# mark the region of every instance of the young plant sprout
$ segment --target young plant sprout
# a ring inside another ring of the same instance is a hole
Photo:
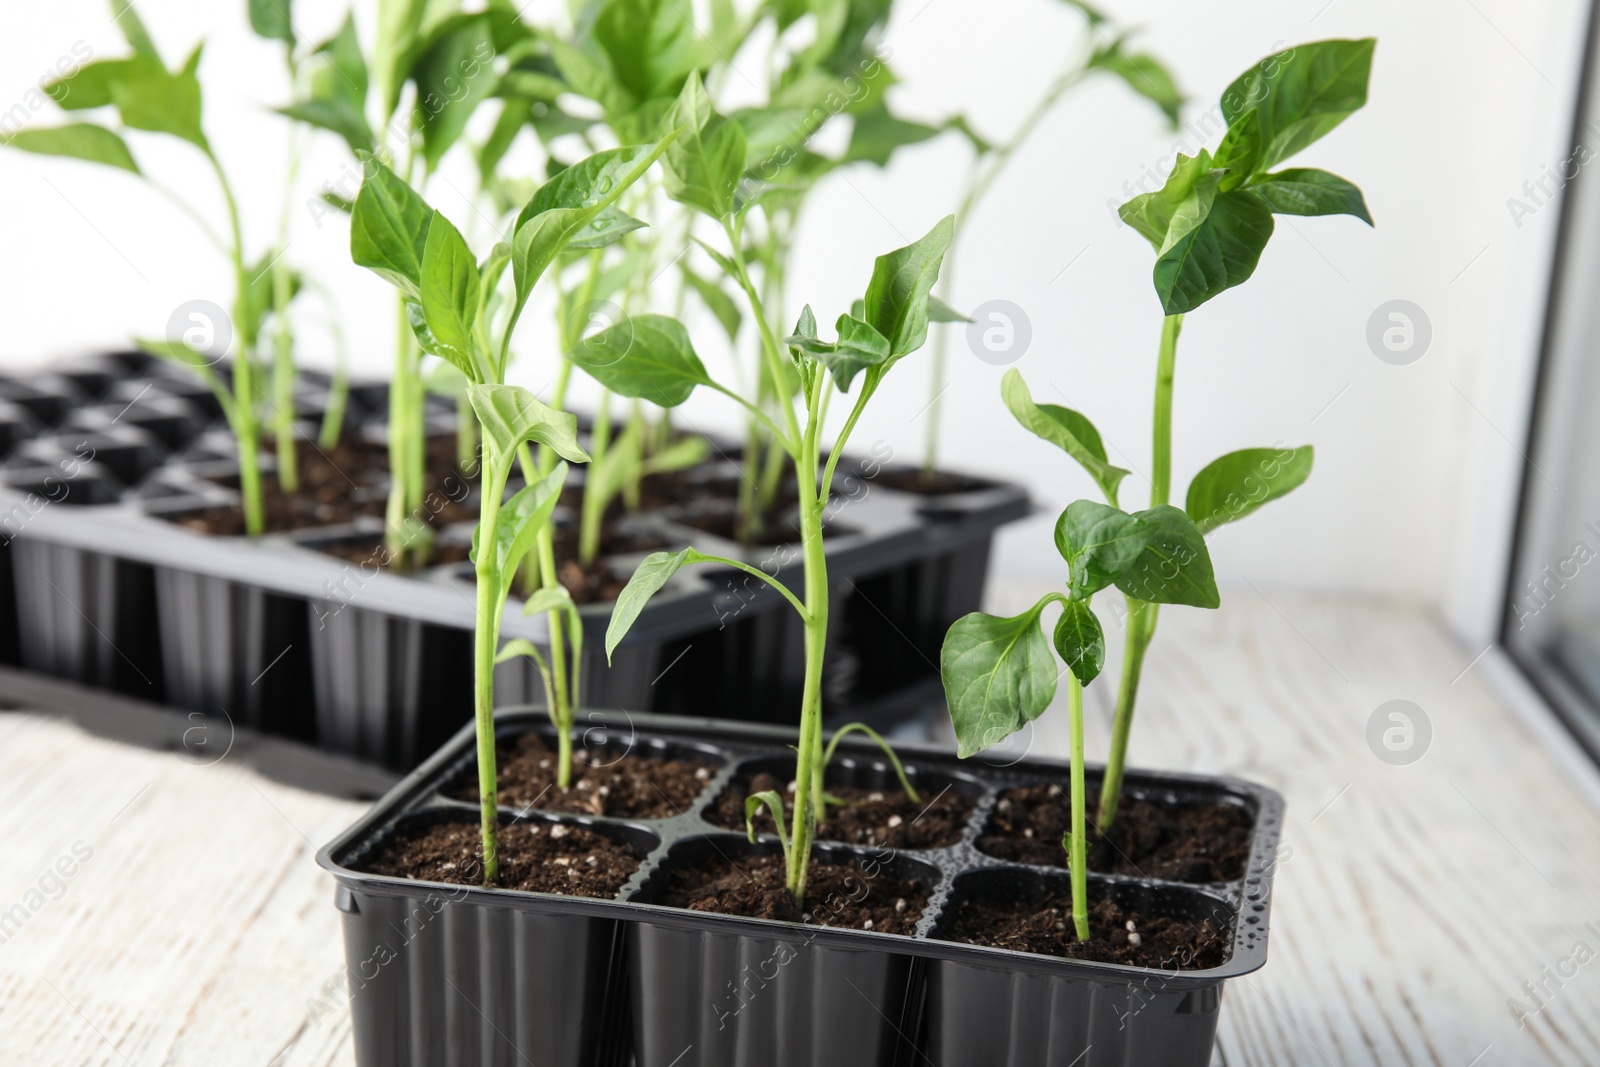
[[[90,62],[43,87],[62,109],[73,112],[113,108],[124,129],[166,134],[198,149],[215,176],[229,215],[228,237],[220,237],[181,195],[150,179],[139,166],[120,132],[86,120],[56,127],[19,130],[0,142],[30,152],[76,158],[119,168],[144,179],[188,214],[231,262],[234,278],[232,329],[238,335],[229,386],[212,368],[221,353],[211,351],[225,323],[194,321],[197,347],[175,341],[140,341],[139,346],[152,354],[181,363],[196,371],[217,395],[236,438],[240,471],[240,488],[246,533],[256,537],[264,531],[264,508],[259,456],[261,386],[254,360],[263,317],[275,306],[279,311],[279,331],[286,329],[283,312],[299,281],[279,254],[252,266],[246,260],[239,210],[234,189],[202,126],[203,92],[197,75],[204,45],[197,46],[178,69],[169,70],[132,4],[119,0],[111,5],[115,21],[134,53],[128,57]],[[284,488],[292,492],[292,458]]]
[[[921,796],[910,781],[898,756],[882,736],[865,723],[854,722],[837,729],[820,759],[823,771],[832,764],[840,743],[850,732],[860,732],[869,736],[884,753],[895,773],[902,789],[913,804],[921,803]],[[771,811],[786,852],[789,848],[784,825],[787,815],[784,809],[782,796],[774,790],[765,790],[746,797],[745,819],[748,838],[753,844],[758,837],[754,821],[763,803]],[[816,814],[818,824],[825,822],[827,806],[843,806],[849,802],[823,791]]]
[[[946,300],[951,300],[961,237],[971,217],[1015,155],[1055,107],[1069,92],[1099,72],[1117,78],[1160,110],[1173,130],[1177,129],[1184,98],[1162,61],[1146,53],[1130,53],[1126,48],[1133,32],[1119,28],[1113,21],[1089,5],[1069,0],[1069,4],[1083,17],[1088,31],[1079,54],[1069,61],[1006,140],[995,144],[977,135],[963,119],[949,124],[966,135],[974,151],[955,216],[957,229],[940,288]],[[939,330],[933,339],[930,384],[922,478],[928,483],[934,479],[941,428],[941,401],[946,388],[948,330]],[[964,315],[951,315],[947,321],[967,321]]]
[[[802,695],[793,830],[785,847],[787,888],[798,904],[803,900],[814,832],[823,804],[822,671],[829,614],[829,589],[822,526],[835,471],[860,416],[892,366],[926,342],[929,295],[950,240],[952,221],[945,217],[921,240],[878,258],[863,299],[836,320],[836,341],[822,341],[809,306],[804,310],[793,335],[780,341],[773,329],[761,293],[752,281],[745,262],[744,225],[760,194],[744,195],[739,187],[746,170],[746,143],[740,126],[714,114],[697,77],[691,75],[667,121],[684,129],[667,156],[668,175],[681,190],[692,190],[700,208],[721,223],[727,239],[727,251],[707,249],[744,293],[761,333],[766,376],[784,385],[774,418],[761,408],[759,386],[744,395],[710,378],[681,322],[666,316],[650,314],[628,318],[591,337],[573,353],[574,362],[616,394],[649,400],[667,409],[681,404],[701,385],[741,403],[790,459],[796,479],[804,580],[803,599],[754,565],[689,549],[651,554],[639,566],[616,602],[606,639],[609,658],[652,596],[685,564],[711,563],[740,570],[773,587],[797,611],[804,625],[806,665]],[[861,384],[851,411],[822,460],[830,382],[845,393],[859,376]]]
[[[1095,592],[1113,585],[1127,598],[1127,635],[1111,745],[1096,819],[1098,833],[1109,830],[1116,813],[1137,686],[1162,603],[1214,608],[1220,603],[1204,535],[1293,490],[1310,475],[1312,447],[1247,449],[1227,454],[1204,467],[1190,483],[1183,510],[1171,505],[1171,419],[1176,345],[1184,314],[1250,277],[1273,230],[1273,214],[1310,216],[1348,214],[1372,224],[1359,188],[1323,170],[1270,169],[1330,131],[1365,104],[1374,40],[1313,42],[1269,56],[1237,79],[1221,98],[1229,127],[1216,151],[1179,157],[1164,187],[1123,204],[1121,216],[1156,247],[1155,287],[1166,314],[1157,361],[1150,507],[1130,515],[1119,508],[1118,488],[1127,471],[1110,464],[1098,431],[1084,415],[1062,406],[1035,403],[1015,368],[1002,379],[1003,400],[1024,428],[1061,448],[1085,469],[1107,502],[1080,500],[1066,507],[1056,524],[1055,542],[1068,567],[1068,593],[1052,592],[1012,619],[974,613],[952,625],[942,650],[941,671],[961,757],[970,756],[1011,734],[1046,711],[1056,692],[1056,670],[1039,623],[1046,606],[1061,604],[1053,644],[1067,666],[1071,758],[1071,829],[1065,842],[1072,876],[1074,922],[1080,939],[1088,938],[1086,883],[1087,819],[1083,764],[1082,689],[1100,672],[1105,656],[1103,633],[1089,602]]]
[[[310,75],[295,78],[295,101],[280,111],[285,116],[341,136],[358,159],[381,158],[402,183],[422,190],[446,153],[462,138],[476,109],[494,93],[500,76],[494,60],[501,52],[525,45],[534,32],[492,3],[487,11],[460,13],[454,5],[381,2],[371,52],[364,54],[351,16],[335,36],[315,47],[301,63]],[[426,387],[422,356],[407,310],[413,303],[403,291],[397,302],[396,352],[388,399],[389,495],[385,512],[385,539],[388,557],[402,570],[424,565],[432,549],[433,531],[422,518],[426,493]],[[252,20],[258,7],[276,9],[261,16],[280,33],[288,23],[289,0],[251,0]],[[328,212],[355,208],[335,193],[323,194]],[[470,420],[471,404],[458,405],[459,417]],[[377,125],[369,123],[369,110],[377,113]]]
[[[612,502],[631,491],[636,499],[641,480],[651,475],[692,468],[704,462],[710,451],[709,441],[697,436],[686,437],[658,449],[648,456],[645,452],[647,429],[642,419],[630,419],[622,432],[591,465],[585,482],[580,523],[579,563],[585,568],[590,567],[599,556],[603,519]]]
[[[546,684],[549,709],[560,742],[564,776],[570,775],[572,725],[577,698],[577,670],[567,681],[562,631],[582,636],[575,604],[556,579],[550,518],[565,482],[568,462],[587,462],[590,456],[578,443],[575,417],[544,405],[525,389],[503,384],[514,328],[537,282],[574,240],[621,227],[612,208],[621,193],[646,173],[676,134],[657,144],[600,152],[567,169],[538,190],[520,214],[510,243],[498,243],[480,264],[457,229],[389,169],[372,160],[352,213],[352,258],[401,290],[408,325],[422,351],[447,361],[467,379],[466,394],[482,429],[481,511],[472,554],[477,587],[474,663],[475,719],[486,885],[498,880],[497,775],[493,711],[493,670],[498,658],[525,652],[535,657]],[[503,654],[498,646],[501,616],[519,565],[535,552],[543,585],[528,606],[547,611],[552,639],[549,662],[531,642],[511,643]],[[509,269],[508,311],[497,337],[493,335],[489,308]],[[507,500],[504,495],[515,466],[520,468],[525,485]],[[527,445],[541,445],[537,464]]]

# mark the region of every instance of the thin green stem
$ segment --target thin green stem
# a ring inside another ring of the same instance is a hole
[[[762,298],[751,281],[744,258],[740,229],[728,220],[723,219],[723,228],[730,242],[737,274],[736,280],[745,294],[758,325],[769,376],[775,390],[781,391],[783,377],[781,368],[782,348],[774,334]],[[794,455],[801,439],[801,430],[792,405],[779,396],[784,413],[787,433],[775,432],[775,436],[786,441],[787,451]],[[734,397],[762,419],[767,417],[742,398]]]
[[[494,664],[497,650],[504,593],[502,576],[494,551],[480,552],[476,565],[476,623],[474,635],[474,709],[479,781],[485,884],[495,884],[499,879],[497,782],[494,718]],[[479,543],[494,546],[508,464],[502,456],[486,457],[480,508]]]
[[[249,281],[244,259],[242,229],[236,197],[219,160],[207,146],[204,152],[215,173],[227,207],[232,239],[232,257],[236,286],[233,314],[239,338],[239,351],[233,365],[234,409],[234,426],[240,465],[240,487],[246,530],[250,537],[260,536],[264,531],[263,493],[259,463],[259,448],[253,361],[253,354],[256,338],[249,326],[247,307]]]
[[[1132,722],[1145,654],[1154,632],[1159,606],[1127,597],[1128,615],[1123,664],[1112,728],[1112,740],[1104,777],[1097,826],[1100,833],[1107,833],[1114,823],[1124,775]],[[1168,503],[1171,489],[1171,443],[1173,390],[1177,344],[1182,327],[1183,315],[1172,315],[1165,319],[1161,336],[1156,377],[1152,437],[1151,508]]]
[[[1070,781],[1071,820],[1069,855],[1073,920],[1078,941],[1089,940],[1087,893],[1087,847],[1083,710],[1083,689],[1076,676],[1069,670],[1067,674],[1071,758]]]
[[[864,723],[856,722],[845,725],[834,733],[826,749],[823,761],[825,765],[830,764],[842,739],[852,731],[865,733],[878,744],[889,760],[907,797],[914,803],[920,803],[921,799],[916,789],[912,786],[901,762],[891,746],[880,734]]]

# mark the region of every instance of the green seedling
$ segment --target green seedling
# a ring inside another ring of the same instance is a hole
[[[1077,55],[1070,59],[1007,139],[995,143],[976,134],[963,119],[949,125],[965,134],[973,149],[973,158],[965,178],[956,215],[956,235],[941,285],[946,300],[951,300],[961,238],[970,219],[1010,163],[1038,129],[1042,122],[1072,90],[1101,74],[1116,78],[1159,110],[1173,129],[1177,128],[1184,98],[1165,64],[1150,54],[1131,50],[1132,31],[1122,27],[1089,5],[1068,0],[1083,18],[1088,31],[1082,36]],[[939,330],[934,337],[922,478],[930,482],[934,477],[942,428],[941,405],[947,378],[948,330]],[[952,313],[944,321],[967,321],[966,316]]]
[[[212,369],[222,353],[208,350],[224,323],[195,324],[213,340],[201,345],[205,352],[176,341],[139,341],[145,351],[192,367],[218,395],[237,442],[242,506],[247,534],[258,536],[265,528],[259,449],[261,422],[258,409],[265,398],[256,366],[256,349],[264,317],[276,308],[280,333],[287,329],[285,309],[299,282],[280,255],[271,255],[254,265],[247,262],[235,190],[202,126],[203,94],[198,75],[204,45],[197,45],[179,68],[169,70],[134,8],[123,0],[112,3],[114,19],[133,53],[126,57],[91,62],[43,86],[62,109],[74,113],[110,109],[121,128],[81,120],[56,127],[19,130],[4,139],[3,144],[34,153],[68,157],[113,167],[142,178],[186,213],[229,260],[233,270],[232,328],[238,337],[228,385]],[[221,236],[181,194],[152,179],[138,164],[123,134],[129,130],[156,133],[187,143],[198,151],[215,178],[226,205],[229,224],[226,237]],[[291,448],[286,488],[292,491],[293,465]]]
[[[380,0],[371,50],[364,53],[351,16],[333,37],[312,49],[295,81],[295,100],[280,113],[301,123],[339,135],[366,169],[368,160],[380,160],[400,182],[422,191],[446,154],[461,141],[476,110],[498,90],[504,57],[527,45],[534,32],[494,2],[485,11],[464,13],[457,4],[431,4],[402,0]],[[385,539],[389,557],[403,570],[424,565],[432,548],[432,530],[424,520],[426,488],[426,438],[423,354],[407,314],[417,299],[402,287],[396,306],[396,349],[388,401],[388,446],[391,484],[385,514]],[[369,216],[359,197],[351,204],[330,193],[323,196],[329,210],[350,211],[355,262],[381,271],[379,254],[368,244],[368,235],[391,221]],[[289,0],[251,0],[252,20],[259,13],[273,36],[289,32]],[[460,418],[471,419],[471,404],[458,404]]]
[[[401,290],[408,327],[421,351],[450,363],[467,381],[466,395],[482,431],[481,510],[472,553],[477,589],[474,647],[474,702],[486,885],[499,877],[497,779],[493,710],[493,671],[504,657],[526,652],[538,661],[560,746],[562,788],[570,783],[572,727],[579,693],[576,659],[568,676],[567,641],[581,655],[581,620],[570,597],[556,579],[550,518],[566,480],[568,462],[588,462],[589,454],[578,443],[575,417],[540,403],[528,390],[503,384],[514,327],[536,284],[573,240],[585,235],[626,189],[643,176],[671,142],[671,135],[656,145],[611,150],[588,157],[536,191],[520,215],[510,242],[497,243],[480,263],[459,231],[388,168],[372,160],[353,211],[352,258]],[[527,606],[546,612],[551,640],[548,660],[533,644],[499,646],[501,617],[517,571],[529,554],[536,556],[542,584]],[[503,287],[508,312],[495,335],[487,308]],[[525,486],[507,500],[506,487],[515,467],[520,468]],[[541,446],[537,461],[528,444]]]
[[[1067,666],[1072,759],[1072,828],[1067,839],[1078,937],[1088,937],[1086,890],[1087,825],[1083,767],[1082,688],[1100,672],[1105,656],[1103,633],[1089,602],[1094,593],[1113,585],[1126,597],[1126,638],[1111,746],[1096,818],[1099,833],[1110,829],[1117,812],[1137,688],[1160,605],[1220,606],[1205,534],[1292,491],[1310,475],[1312,447],[1240,450],[1209,463],[1192,479],[1183,510],[1170,504],[1172,403],[1176,348],[1184,314],[1250,277],[1273,230],[1273,215],[1351,215],[1372,223],[1359,188],[1323,170],[1270,170],[1333,129],[1366,102],[1373,40],[1308,43],[1267,57],[1235,81],[1223,96],[1222,109],[1230,125],[1217,151],[1179,158],[1163,189],[1123,204],[1121,216],[1157,250],[1154,285],[1166,313],[1157,360],[1150,507],[1130,514],[1120,509],[1117,490],[1128,471],[1110,464],[1100,434],[1084,415],[1062,406],[1035,403],[1016,369],[1006,372],[1001,395],[1023,427],[1065,451],[1091,476],[1106,502],[1079,500],[1062,512],[1055,531],[1056,545],[1068,566],[1068,593],[1049,592],[1025,613],[1009,619],[974,613],[952,625],[942,650],[941,671],[961,756],[970,756],[1020,729],[1047,710],[1056,692],[1056,668],[1040,626],[1045,607],[1062,605],[1053,643]]]
[[[923,345],[929,328],[929,295],[951,237],[951,219],[945,218],[918,242],[878,257],[863,298],[836,320],[837,340],[823,341],[809,306],[791,335],[781,340],[769,326],[770,315],[745,263],[743,225],[755,202],[733,192],[747,169],[740,138],[703,103],[699,81],[692,76],[672,114],[686,126],[669,164],[672,180],[701,190],[721,216],[728,248],[710,251],[745,294],[750,313],[760,328],[768,380],[787,383],[773,417],[761,408],[758,388],[743,394],[711,378],[693,347],[687,330],[676,319],[659,315],[635,315],[599,333],[574,353],[574,362],[614,392],[672,408],[703,385],[734,400],[759,422],[790,461],[799,491],[798,519],[803,565],[803,598],[755,565],[690,549],[650,554],[640,565],[616,602],[606,636],[608,659],[651,599],[685,564],[710,563],[743,571],[776,590],[798,614],[805,629],[805,658],[792,832],[785,837],[786,887],[797,903],[803,902],[815,828],[823,815],[822,672],[829,615],[829,586],[822,528],[836,467],[864,410],[893,366]],[[858,389],[848,417],[825,449],[827,409],[835,387],[847,395],[853,383]]]

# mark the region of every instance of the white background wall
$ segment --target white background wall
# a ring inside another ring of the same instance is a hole
[[[1378,36],[1370,106],[1294,162],[1345,174],[1365,189],[1378,229],[1347,219],[1282,219],[1255,279],[1189,317],[1178,362],[1175,485],[1225,450],[1278,442],[1316,444],[1317,470],[1306,488],[1215,538],[1213,550],[1223,582],[1422,600],[1477,619],[1505,528],[1505,499],[1519,472],[1529,360],[1537,335],[1556,207],[1539,207],[1522,187],[1572,155],[1570,119],[1585,17],[1580,0],[1409,0],[1242,0],[1224,5],[1155,0],[1106,0],[1121,19],[1146,27],[1140,43],[1168,60],[1201,115],[1238,71],[1277,47],[1327,36]],[[1050,116],[972,222],[961,248],[956,304],[1003,298],[1026,309],[1035,339],[1019,365],[1039,397],[1078,406],[1095,420],[1128,478],[1126,504],[1146,492],[1150,387],[1161,312],[1149,282],[1151,251],[1107,208],[1192,133],[1172,134],[1118,83],[1087,84]],[[9,369],[163,330],[171,309],[196,296],[228,303],[228,270],[183,214],[135,179],[82,163],[0,153],[0,359]],[[986,134],[1004,137],[1076,44],[1082,21],[1053,0],[901,0],[888,35],[900,111],[931,120],[961,110]],[[245,200],[247,240],[257,251],[273,239],[281,197],[286,126],[265,110],[287,93],[276,49],[249,36],[242,1],[144,0],[140,11],[171,62],[204,36],[207,127]],[[918,235],[953,207],[969,151],[954,134],[904,152],[885,173],[863,167],[836,175],[814,198],[801,240],[791,302],[809,301],[829,321],[864,287],[872,256]],[[1000,573],[1052,579],[1061,571],[1047,534],[1056,510],[1093,487],[1068,461],[1015,426],[997,397],[1001,369],[979,362],[956,337],[943,452],[948,465],[1023,479],[1036,491],[1044,513],[1002,537]],[[60,121],[33,89],[80,41],[102,58],[126,51],[100,0],[0,7],[0,112],[37,109],[35,124]],[[346,226],[295,212],[293,258],[336,290],[360,370],[382,373],[390,350],[392,299],[386,285],[348,263]],[[859,444],[882,440],[907,460],[920,456],[926,372],[911,361],[898,370],[859,432]],[[1377,360],[1364,341],[1368,316],[1393,298],[1414,300],[1432,320],[1433,347],[1419,363],[1398,368]],[[193,152],[134,133],[134,151],[148,169],[221,225],[221,204]],[[329,136],[306,161],[298,201],[341,177],[345,150]],[[469,168],[436,180],[429,197],[467,230]],[[296,22],[314,40],[337,28],[343,5],[300,3]],[[525,336],[519,380],[536,389],[548,380],[541,334]],[[713,396],[684,409],[697,426],[735,427],[735,413]],[[1506,203],[1513,196],[1538,210],[1517,222]],[[372,0],[362,0],[357,23],[370,28]]]

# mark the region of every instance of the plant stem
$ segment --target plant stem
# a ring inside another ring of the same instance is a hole
[[[275,353],[273,371],[276,451],[280,486],[285,493],[298,493],[298,469],[295,433],[293,339],[288,319],[291,279],[282,252],[272,266]]]
[[[987,156],[978,155],[969,169],[965,190],[956,210],[950,252],[945,258],[940,285],[947,303],[953,295],[954,253],[967,220],[1011,158],[1060,99],[1086,72],[1085,62],[1080,62],[1061,74],[1018,127],[1010,139]],[[938,329],[934,336],[930,386],[922,477],[930,482],[935,471],[941,424],[941,399],[945,390],[948,336],[948,329]]]
[[[1076,935],[1079,941],[1089,940],[1087,893],[1087,852],[1083,709],[1083,688],[1070,669],[1067,673],[1069,718],[1071,741],[1070,796],[1071,808],[1070,852],[1069,856],[1073,917]]]
[[[811,404],[800,459],[795,465],[800,494],[800,528],[804,565],[807,618],[805,622],[805,669],[797,759],[796,790],[791,853],[788,859],[787,886],[798,907],[803,904],[813,835],[823,801],[821,793],[822,676],[829,614],[829,590],[821,521],[824,498],[819,500],[816,470],[818,459],[817,439],[819,430],[816,406]]]
[[[480,505],[479,544],[492,547],[480,553],[476,568],[476,623],[474,637],[474,709],[480,795],[485,884],[495,884],[499,876],[497,829],[497,777],[494,726],[494,662],[498,645],[503,577],[499,572],[493,549],[496,537],[507,464],[500,456],[484,464],[483,492]]]
[[[470,403],[464,393],[457,400],[457,465],[463,472],[467,472],[477,465],[478,436],[475,416]]]
[[[1103,834],[1110,830],[1115,818],[1125,769],[1127,748],[1144,657],[1155,630],[1159,606],[1128,597],[1127,629],[1123,664],[1112,730],[1112,741],[1103,781],[1100,805],[1097,815],[1097,829]],[[1151,508],[1168,503],[1171,484],[1171,423],[1176,351],[1183,315],[1172,315],[1164,320],[1159,351],[1154,403]]]
[[[404,567],[408,554],[405,522],[408,494],[407,485],[406,440],[409,429],[407,397],[410,379],[409,366],[409,349],[410,327],[407,319],[404,296],[399,296],[396,302],[397,313],[395,365],[389,392],[388,437],[388,454],[391,482],[386,507],[386,546],[390,556]]]
[[[242,230],[236,197],[218,159],[207,146],[204,151],[217,177],[228,211],[232,241],[232,256],[236,285],[233,314],[239,338],[238,355],[233,364],[234,412],[234,428],[239,456],[241,497],[247,534],[253,538],[264,533],[263,495],[259,464],[258,426],[256,416],[252,358],[256,338],[248,326],[246,307],[249,281],[244,261]]]

